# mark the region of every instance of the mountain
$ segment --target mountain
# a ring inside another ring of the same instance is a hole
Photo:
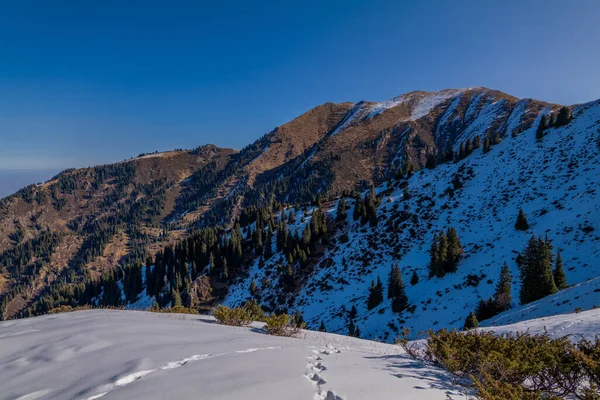
[[[349,308],[357,306],[356,322],[364,337],[392,340],[402,327],[418,329],[461,327],[468,312],[492,294],[501,266],[506,260],[512,273],[515,305],[519,286],[516,259],[531,233],[548,236],[564,258],[568,284],[576,284],[600,275],[596,268],[598,211],[596,199],[599,107],[597,102],[569,107],[574,118],[562,127],[556,120],[561,106],[530,99],[519,99],[497,91],[479,87],[435,92],[412,92],[384,102],[326,103],[273,130],[239,152],[209,145],[193,150],[144,155],[118,164],[66,171],[42,185],[30,186],[0,201],[0,289],[3,318],[40,314],[60,305],[96,304],[146,308],[154,301],[166,307],[180,294],[184,303],[191,304],[196,287],[210,288],[202,303],[206,306],[218,301],[235,306],[255,296],[270,310],[300,310],[312,327],[324,321],[330,330],[346,334]],[[429,251],[434,233],[451,226],[455,228],[465,250],[455,272],[441,278],[428,276]],[[389,299],[368,311],[367,297],[372,279],[385,281],[393,264],[400,265],[410,308],[399,314],[392,312]],[[366,202],[369,215],[353,220],[357,194],[366,195],[372,186],[377,196]],[[531,226],[527,234],[513,229],[519,209],[523,207]],[[544,137],[536,141],[536,132],[543,114],[551,117]],[[348,216],[340,220],[336,217],[341,195],[346,200]],[[312,237],[301,241],[304,230],[312,231]],[[282,245],[278,240],[279,232],[287,231]],[[252,280],[259,293],[249,293]],[[286,222],[284,229],[280,218],[282,207]],[[408,284],[415,273],[419,283]]]

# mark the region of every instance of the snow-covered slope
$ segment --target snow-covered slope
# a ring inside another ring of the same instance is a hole
[[[548,317],[531,319],[509,325],[491,326],[479,329],[483,331],[492,331],[498,334],[503,334],[511,332],[519,332],[532,334],[547,334],[553,338],[558,338],[568,336],[571,340],[576,341],[583,339],[593,340],[596,336],[600,334],[600,309],[595,309],[576,313],[560,314]]]
[[[0,398],[5,399],[184,399],[192,398],[213,399],[338,399],[397,399],[444,400],[448,394],[462,399],[465,389],[452,384],[449,374],[403,356],[400,347],[318,332],[301,332],[302,339],[267,336],[259,328],[261,324],[254,324],[254,328],[240,328],[217,325],[211,317],[126,311],[93,310],[46,316],[0,323]]]
[[[561,249],[568,283],[572,285],[600,276],[600,202],[598,190],[600,183],[600,102],[574,107],[574,120],[567,126],[549,129],[541,142],[534,139],[537,123],[514,138],[507,136],[486,155],[481,148],[460,162],[439,165],[433,170],[421,170],[408,180],[410,198],[405,199],[401,188],[391,188],[383,198],[378,210],[378,226],[372,227],[352,220],[352,206],[348,211],[348,224],[337,233],[334,246],[328,250],[319,265],[297,293],[288,296],[282,304],[277,279],[272,278],[278,264],[286,262],[278,254],[260,268],[257,262],[251,266],[247,277],[232,286],[225,304],[236,305],[248,299],[251,279],[255,279],[263,300],[275,307],[285,305],[291,310],[299,309],[314,328],[323,320],[330,331],[347,333],[347,312],[354,304],[358,310],[357,324],[364,337],[392,341],[403,326],[416,331],[429,329],[461,328],[468,313],[475,308],[478,301],[492,296],[502,263],[507,262],[513,275],[513,305],[517,307],[519,288],[518,273],[515,258],[531,235],[548,235],[556,250]],[[465,256],[458,266],[458,272],[441,278],[428,279],[429,250],[433,235],[449,226],[456,228],[465,250]],[[367,310],[366,299],[371,281],[380,278],[385,284],[390,268],[395,262],[401,266],[409,300],[415,310],[392,314],[389,300],[372,310]],[[586,292],[572,303],[563,303],[563,313],[577,308],[590,309],[597,304],[597,297]],[[524,209],[531,227],[528,232],[515,231],[514,224],[520,207]],[[552,307],[544,307],[534,314],[514,312],[511,322],[552,314]],[[305,220],[290,226],[290,231],[299,230],[310,220],[310,209]],[[334,218],[337,201],[329,204],[328,212]],[[413,286],[409,283],[414,270],[420,281]],[[384,185],[377,192],[386,192]]]

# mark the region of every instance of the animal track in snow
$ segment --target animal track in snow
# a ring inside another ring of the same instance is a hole
[[[332,390],[323,390],[321,387],[327,383],[321,374],[328,369],[321,361],[323,361],[322,355],[326,356],[334,354],[340,354],[342,351],[331,345],[327,345],[325,348],[312,350],[314,354],[307,357],[310,361],[307,365],[308,372],[304,374],[311,382],[316,389],[316,393],[313,400],[344,400],[343,398],[337,395]]]
[[[282,347],[267,347],[263,348],[251,348],[230,352],[215,354],[205,354],[195,355],[179,360],[169,362],[159,368],[148,370],[139,371],[123,376],[112,383],[95,388],[99,393],[86,398],[83,400],[96,400],[102,398],[110,392],[115,389],[129,384],[159,370],[169,370],[181,367],[191,362],[222,356],[234,354],[241,354],[267,350],[279,349]]]

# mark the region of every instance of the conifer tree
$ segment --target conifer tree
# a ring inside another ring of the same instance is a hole
[[[426,163],[426,168],[430,169],[434,169],[436,166],[436,161],[435,156],[433,153],[429,153],[427,154]]]
[[[361,218],[364,212],[364,207],[361,200],[360,196],[356,196],[355,200],[355,204],[353,212],[353,220],[357,221]]]
[[[255,297],[257,293],[257,287],[255,282],[252,278],[249,290],[251,295],[251,296]]]
[[[499,132],[496,132],[493,137],[492,144],[496,145],[500,143],[501,140]]]
[[[514,228],[517,230],[525,231],[529,229],[529,225],[527,221],[526,216],[522,208],[521,208],[518,215]]]
[[[383,300],[383,286],[379,277],[377,278],[377,285],[373,280],[369,289],[369,294],[367,300],[367,306],[369,310],[379,305]]]
[[[488,153],[491,149],[491,143],[489,137],[486,136],[484,140],[483,151],[483,153]]]
[[[439,241],[437,233],[434,235],[430,251],[429,277],[443,277],[443,272],[442,263],[439,257]]]
[[[172,287],[171,292],[171,306],[173,307],[182,306],[182,303],[181,296],[178,290],[175,289],[175,287]]]
[[[398,265],[394,265],[391,269],[389,278],[388,283],[388,298],[392,300],[392,312],[401,312],[407,307],[408,303],[408,299],[405,292],[405,288],[403,283],[401,271]]]
[[[547,119],[545,115],[542,115],[536,131],[536,140],[540,140],[544,137],[545,131],[547,127]]]
[[[519,267],[521,283],[520,300],[522,304],[526,304],[536,300],[540,299],[556,292],[557,288],[554,282],[553,267],[552,245],[548,239],[544,240],[540,237],[531,236],[523,252],[518,256],[517,261]]]
[[[355,337],[356,326],[354,322],[355,321],[351,319],[349,320],[348,329],[348,336]]]
[[[572,118],[570,109],[564,106],[560,108],[556,121],[556,126],[559,127],[566,125],[570,122],[571,118]]]
[[[468,330],[477,328],[478,326],[478,321],[476,315],[471,311],[465,322],[464,326],[464,330]]]
[[[462,255],[463,251],[462,245],[458,236],[456,229],[453,227],[449,227],[447,231],[447,247],[445,267],[444,269],[446,273],[456,272],[458,263]]]
[[[338,205],[336,219],[338,221],[345,221],[347,216],[346,207],[347,207],[345,199],[343,197],[339,200]]]
[[[348,315],[348,318],[351,319],[355,319],[357,317],[358,313],[357,309],[355,305],[353,305]]]
[[[296,310],[295,315],[294,313],[293,319],[295,327],[300,328],[301,328],[306,325],[302,314],[300,311],[301,310]]]
[[[417,284],[419,280],[419,278],[416,272],[417,271],[413,271],[413,272],[410,283],[413,286]]]
[[[565,289],[567,287],[566,276],[564,271],[563,262],[560,251],[558,251],[556,256],[555,264],[553,272],[554,281],[557,288],[559,290]]]
[[[318,329],[321,332],[327,332],[327,330],[323,320],[321,320],[321,323]]]
[[[473,148],[476,149],[480,148],[481,146],[481,139],[479,135],[477,136],[475,136],[473,143]]]
[[[223,281],[226,282],[229,280],[229,270],[227,260],[228,259],[224,258],[222,263],[223,265],[222,274],[221,276]]]
[[[496,287],[494,298],[498,312],[503,312],[507,310],[511,307],[512,300],[511,289],[511,276],[509,268],[507,263],[505,262],[501,270],[500,277]]]

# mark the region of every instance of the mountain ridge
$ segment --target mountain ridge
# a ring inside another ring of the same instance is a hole
[[[492,138],[496,133],[502,140],[531,129],[545,113],[556,113],[560,106],[535,100],[521,99],[488,88],[477,87],[433,92],[414,91],[383,102],[325,103],[276,128],[240,151],[205,145],[191,151],[175,151],[145,155],[115,164],[67,171],[40,186],[28,187],[0,203],[0,250],[3,255],[40,237],[47,229],[60,237],[48,260],[40,260],[35,255],[20,259],[21,266],[1,264],[0,290],[5,318],[16,315],[41,297],[57,281],[77,281],[79,276],[89,276],[95,279],[108,270],[137,260],[144,263],[145,253],[153,255],[168,245],[174,245],[187,237],[198,227],[221,225],[231,228],[250,209],[264,206],[272,201],[299,204],[364,190],[394,180],[408,165],[413,170],[424,169],[430,157],[442,164],[451,148],[457,155],[461,145],[477,136]],[[30,271],[24,281],[22,271]],[[111,224],[117,227],[112,233]]]

